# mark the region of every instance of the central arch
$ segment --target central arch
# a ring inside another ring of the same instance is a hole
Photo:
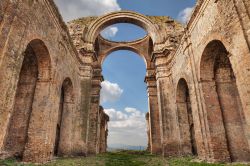
[[[113,52],[122,50],[131,51],[143,58],[146,66],[146,73],[145,82],[147,86],[148,96],[149,113],[150,125],[150,135],[151,133],[150,141],[151,153],[161,153],[160,127],[159,118],[159,112],[157,96],[157,86],[155,72],[156,74],[154,62],[152,60],[152,54],[155,49],[155,46],[157,46],[165,39],[165,35],[160,35],[160,30],[158,26],[148,17],[135,12],[127,11],[121,11],[108,14],[98,18],[89,25],[87,29],[84,30],[83,40],[85,44],[84,49],[86,48],[95,58],[91,65],[94,72],[92,80],[93,84],[93,99],[98,95],[98,100],[94,100],[91,109],[94,110],[98,110],[100,102],[100,85],[103,80],[102,73],[102,64],[106,58]],[[116,42],[107,40],[103,38],[100,34],[104,29],[118,23],[128,23],[136,25],[142,28],[147,32],[147,36],[143,38],[134,41],[122,42]],[[92,153],[96,151],[96,147],[95,143],[90,143],[89,153]],[[91,140],[92,135],[87,139]],[[90,132],[94,135],[93,131]]]
[[[89,27],[86,33],[85,32],[86,36],[84,36],[85,41],[89,43],[95,43],[95,40],[102,30],[111,25],[118,23],[130,23],[138,26],[142,28],[146,31],[147,31],[150,37],[152,38],[154,44],[155,43],[159,43],[160,39],[160,36],[157,28],[152,21],[145,16],[135,12],[129,11],[118,11],[120,12],[116,12],[110,13],[99,18],[92,23]]]

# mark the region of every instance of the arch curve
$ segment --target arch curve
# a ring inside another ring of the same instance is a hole
[[[140,54],[140,53],[135,47],[131,46],[123,45],[125,46],[117,46],[112,48],[107,51],[109,52],[106,52],[105,57],[103,58],[105,58],[110,54],[117,51],[122,51],[122,50],[126,51],[130,51],[135,53],[144,58],[144,56]]]
[[[150,66],[151,65],[149,61],[147,60],[145,56],[140,53],[137,49],[131,46],[116,46],[118,47],[114,47],[107,52],[101,57],[100,58],[100,64],[102,65],[107,57],[114,52],[119,51],[128,51],[132,52],[136,54],[143,59],[144,63],[146,67],[146,68]]]
[[[43,40],[38,39],[34,39],[30,41],[24,54],[27,54],[30,50],[34,50],[33,51],[36,55],[37,60],[38,64],[38,69],[39,73],[38,76],[38,80],[43,81],[49,81],[51,78],[51,70],[52,64],[50,54],[48,48],[44,42]]]
[[[229,61],[230,62],[226,62],[231,65],[230,60],[228,57],[229,52],[227,50],[223,43],[219,40],[213,40],[209,42],[204,49],[200,62],[200,80],[204,80],[208,81],[209,80],[211,81],[215,79],[214,76],[214,72],[215,58],[222,55],[220,54],[223,54],[225,58],[225,59]]]
[[[107,56],[112,53],[121,50],[130,51],[134,53],[139,55],[144,60],[145,64],[147,67],[151,67],[151,57],[150,57],[153,47],[152,40],[148,35],[143,38],[134,41],[126,42],[116,42],[107,40],[100,36],[97,38],[98,44],[97,43],[98,47],[98,61],[100,64],[101,65]]]
[[[74,102],[74,91],[73,84],[71,80],[72,80],[72,79],[68,77],[66,78],[65,78],[62,84],[61,94],[63,90],[64,92],[65,103],[66,102],[70,103]]]
[[[145,16],[141,14],[135,12],[129,11],[120,11],[118,12],[113,12],[105,15],[99,18],[90,25],[86,33],[85,32],[86,36],[84,38],[86,42],[93,43],[95,42],[95,40],[102,30],[111,25],[118,23],[130,23],[138,26],[144,29],[149,34],[152,39],[154,43],[158,43],[159,39],[160,41],[160,36],[158,33],[157,28],[152,21]]]

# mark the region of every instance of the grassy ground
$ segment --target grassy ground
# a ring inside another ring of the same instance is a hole
[[[110,152],[105,154],[101,154],[94,157],[78,158],[63,158],[52,161],[46,164],[43,165],[48,166],[228,166],[224,164],[212,164],[197,162],[193,162],[195,161],[192,157],[178,158],[164,158],[160,156],[152,155],[146,152],[136,151],[119,151],[117,152]],[[34,164],[25,164],[18,162],[17,161],[13,159],[8,159],[10,160],[0,160],[0,166],[34,166]],[[240,164],[234,164],[234,166],[244,166],[246,165]]]

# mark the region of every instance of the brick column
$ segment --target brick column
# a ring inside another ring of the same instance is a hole
[[[149,115],[149,112],[147,112],[145,116],[147,128],[147,134],[148,140],[147,151],[151,151],[151,142],[150,129]]]
[[[190,97],[191,101],[193,98],[193,103],[195,103],[191,106],[192,108],[193,119],[195,134],[195,138],[197,149],[197,151],[199,158],[206,160],[209,158],[209,147],[207,139],[208,139],[207,132],[208,134],[208,126],[207,124],[206,126],[204,109],[202,103],[202,98],[201,87],[199,87],[198,73],[195,67],[195,62],[193,50],[194,50],[191,39],[190,38],[190,33],[188,29],[187,30],[185,36],[186,41],[182,44],[187,48],[187,53],[189,57],[192,77],[192,83],[190,86],[190,90],[192,89],[192,85],[193,83],[193,96],[190,92]]]
[[[98,121],[98,117],[100,101],[100,97],[101,83],[103,80],[103,78],[101,74],[101,68],[95,68],[93,71],[92,85],[91,92],[91,97],[89,117],[88,134],[88,154],[95,154],[98,152],[97,149],[97,143]]]
[[[102,142],[104,135],[103,137],[103,132],[105,125],[103,121],[104,121],[104,110],[102,106],[99,106],[98,118],[97,123],[97,141],[96,146],[97,152],[96,152],[97,154],[101,153],[102,143]]]
[[[13,108],[18,79],[19,79],[19,74],[21,69],[24,56],[21,56],[26,47],[19,43],[24,43],[24,37],[26,33],[24,22],[20,19],[15,19],[16,15],[15,13],[19,2],[15,1],[10,2],[5,0],[0,2],[4,5],[2,9],[6,9],[0,11],[0,53],[0,85],[0,132],[0,156],[3,149],[4,151],[4,141],[8,130],[8,126],[11,115]],[[14,47],[13,43],[18,43]],[[15,35],[19,33],[21,35]]]
[[[80,110],[80,114],[81,124],[79,124],[80,128],[80,131],[76,133],[79,134],[73,149],[73,153],[81,155],[82,154],[86,154],[87,152],[86,146],[88,138],[88,121],[90,109],[91,95],[91,90],[93,73],[93,69],[92,65],[95,60],[96,62],[96,56],[92,48],[83,47],[85,48],[80,48],[80,52],[79,50],[81,61],[83,62],[80,64],[79,71],[79,75],[81,88],[80,91],[81,95]]]
[[[164,51],[158,51],[153,53],[152,59],[155,64],[156,69],[156,73],[157,93],[159,106],[160,128],[162,148],[163,148],[162,151],[165,156],[169,156],[178,155],[179,153],[179,146],[180,142],[179,137],[179,131],[175,106],[175,93],[173,89],[171,70],[171,53],[172,52],[167,49],[162,50]]]
[[[27,141],[23,155],[23,161],[28,162],[34,162],[41,163],[50,160],[52,157],[55,137],[53,136],[51,131],[55,129],[50,128],[53,126],[53,112],[57,112],[59,104],[54,104],[59,102],[55,97],[57,94],[56,89],[56,85],[51,83],[50,80],[46,81],[41,79],[42,80],[37,82],[36,86],[34,98],[32,106],[32,114],[30,118],[28,133],[28,137]]]
[[[108,130],[109,132],[108,128],[108,124],[106,124],[105,135],[105,152],[107,152],[108,145],[107,141],[108,137]]]
[[[109,117],[104,111],[103,107],[100,106],[99,114],[99,118],[98,127],[99,125],[98,134],[99,132],[98,139],[99,143],[97,144],[100,145],[96,148],[98,148],[98,153],[105,153],[107,149],[107,132]]]
[[[162,152],[161,149],[160,125],[159,118],[159,109],[158,104],[157,91],[156,80],[154,75],[150,75],[150,71],[149,70],[147,74],[151,76],[147,76],[145,79],[146,84],[147,83],[148,98],[149,112],[149,120],[148,118],[149,124],[149,134],[150,148],[151,153],[155,154],[159,154]],[[152,70],[151,71],[155,71],[153,70]]]

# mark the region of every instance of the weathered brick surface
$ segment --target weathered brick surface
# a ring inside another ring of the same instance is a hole
[[[0,132],[0,157],[7,157],[12,156],[21,157],[24,161],[43,162],[50,160],[55,155],[64,156],[93,154],[105,152],[107,147],[108,117],[100,106],[100,85],[103,80],[101,67],[104,60],[111,52],[119,50],[129,50],[137,53],[144,58],[147,69],[145,81],[147,85],[149,103],[148,126],[149,147],[152,153],[161,153],[165,156],[177,156],[190,154],[197,155],[202,159],[213,161],[249,161],[250,145],[250,85],[250,33],[250,2],[246,0],[199,0],[190,21],[185,29],[181,24],[169,17],[161,16],[144,16],[135,12],[123,11],[108,14],[104,16],[80,18],[65,25],[53,2],[48,0],[40,1],[16,1],[0,0]],[[138,25],[146,30],[149,34],[141,39],[129,42],[115,42],[104,39],[99,34],[106,26],[122,22],[126,22]]]
[[[145,150],[150,151],[151,151],[151,144],[153,144],[149,141],[151,141],[151,134],[149,133],[151,133],[150,129],[151,131],[150,125],[149,116],[149,112],[147,112],[145,116],[147,128],[147,136],[148,138],[147,149]]]
[[[74,98],[74,104],[65,104],[65,108],[72,107],[66,113],[70,119],[66,120],[67,125],[67,136],[70,140],[64,148],[72,154],[86,154],[86,138],[82,132],[84,132],[81,108],[81,95],[80,90],[79,63],[77,52],[71,43],[66,27],[52,1],[14,1],[2,0],[0,3],[0,51],[0,89],[1,93],[0,98],[0,146],[1,152],[7,156],[16,155],[22,157],[24,161],[43,162],[50,160],[54,154],[55,139],[58,115],[60,102],[61,88],[65,79],[69,78],[72,82]],[[66,138],[64,133],[62,137]]]
[[[97,153],[105,153],[107,149],[107,142],[108,130],[108,126],[109,116],[104,112],[103,107],[100,106],[99,110],[98,125],[98,129],[97,140],[98,138],[97,145]]]
[[[241,5],[247,1],[242,0],[236,1],[232,0],[228,1],[213,1],[205,0],[199,2],[194,14],[189,23],[188,28],[175,54],[171,70],[173,77],[173,85],[176,86],[181,78],[184,78],[188,83],[194,126],[198,155],[202,158],[215,161],[240,161],[249,160],[249,115],[248,111],[249,95],[247,91],[250,87],[248,86],[249,51],[248,39],[249,37],[249,22],[247,23],[249,16],[246,11],[249,11],[249,5]]]

